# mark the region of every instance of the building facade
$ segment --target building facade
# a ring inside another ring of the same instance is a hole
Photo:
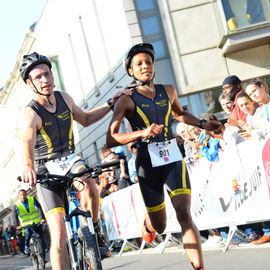
[[[157,55],[155,82],[176,85],[182,107],[197,116],[204,112],[216,113],[219,117],[223,118],[217,98],[221,92],[221,84],[224,78],[231,74],[235,74],[244,82],[255,77],[262,77],[269,86],[270,79],[269,75],[270,61],[270,0],[264,0],[109,0],[48,0],[39,21],[31,27],[18,54],[13,72],[1,92],[0,101],[7,114],[13,117],[7,120],[13,124],[7,131],[12,142],[1,156],[1,187],[9,183],[8,192],[1,191],[4,208],[0,206],[0,218],[8,202],[15,200],[20,187],[15,178],[21,173],[20,149],[19,145],[20,135],[18,128],[21,113],[33,95],[20,78],[19,65],[24,54],[35,52],[46,55],[52,60],[56,89],[68,92],[83,110],[88,110],[104,103],[110,97],[117,92],[119,87],[129,84],[132,80],[125,73],[122,63],[123,56],[131,45],[140,42],[149,42],[153,44]],[[88,128],[83,128],[79,125],[75,126],[76,149],[91,165],[100,162],[100,150],[104,143],[111,113],[101,120]],[[127,123],[123,122],[121,129],[125,132]]]

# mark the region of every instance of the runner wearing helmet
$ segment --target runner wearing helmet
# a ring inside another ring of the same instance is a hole
[[[21,176],[23,181],[30,184],[31,187],[35,186],[37,180],[36,173],[40,174],[48,172],[58,174],[59,164],[68,160],[69,164],[64,174],[69,170],[73,172],[77,172],[83,169],[84,163],[74,152],[73,119],[85,127],[90,125],[103,118],[106,114],[110,112],[111,108],[121,93],[120,91],[107,103],[87,112],[82,111],[74,102],[71,96],[65,92],[54,91],[54,78],[51,69],[52,65],[48,58],[35,52],[29,55],[24,56],[20,69],[21,76],[25,83],[32,88],[35,93],[34,99],[26,106],[23,117],[22,126],[23,146],[23,161],[24,169]],[[37,189],[38,197],[50,228],[51,238],[51,243],[50,256],[53,269],[69,269],[69,259],[66,248],[66,232],[63,218],[65,214],[64,198],[66,195],[64,190],[52,184],[44,185],[38,184]],[[91,210],[93,221],[98,237],[101,254],[104,256],[111,254],[97,228],[98,216],[99,196],[93,179],[84,177],[82,180],[85,184],[81,194],[81,205],[84,210]]]
[[[164,199],[164,185],[165,185],[170,197],[176,212],[178,221],[182,229],[184,247],[190,261],[194,269],[203,269],[203,263],[200,239],[199,233],[192,219],[190,211],[191,195],[191,189],[187,170],[172,133],[172,115],[176,120],[208,130],[217,130],[220,126],[219,121],[212,121],[200,120],[189,113],[183,110],[179,102],[175,87],[171,85],[154,84],[153,80],[155,72],[154,62],[155,60],[155,54],[152,45],[147,43],[141,43],[134,46],[130,49],[124,60],[125,68],[129,76],[135,78],[132,83],[133,91],[131,96],[121,96],[118,100],[115,105],[114,111],[107,135],[107,143],[108,147],[126,144],[136,140],[137,152],[136,169],[140,187],[148,214],[146,214],[142,230],[142,237],[148,243],[154,240],[155,232],[162,233],[166,227],[166,215]],[[133,132],[127,133],[119,133],[120,124],[125,116],[128,119],[132,127]]]

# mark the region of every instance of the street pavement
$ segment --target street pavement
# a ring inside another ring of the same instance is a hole
[[[13,256],[9,255],[5,256],[0,256],[0,270],[34,270],[33,265],[29,258],[26,255],[22,254],[21,255],[17,255]],[[46,263],[46,267],[45,270],[52,270],[50,262]]]
[[[139,251],[124,251],[120,257],[118,253],[114,253],[111,257],[103,260],[103,269],[106,270],[182,270],[192,270],[192,268],[182,248],[182,247],[175,246],[173,247],[167,247],[161,255],[161,250],[157,247],[144,249],[141,255],[139,255]],[[220,248],[210,248],[203,250],[203,255],[206,269],[209,270],[259,270],[270,269],[270,262],[269,258],[270,252],[270,243],[259,245],[260,246],[250,245],[244,247],[232,246],[225,252]],[[0,256],[0,270],[29,270],[34,268],[27,257],[22,255],[15,256]],[[50,263],[47,263],[46,269],[51,269]]]
[[[103,264],[104,270],[150,270],[193,270],[182,248],[176,247],[167,247],[162,255],[159,250],[155,248],[145,249],[140,256],[137,251],[131,251],[125,252],[120,256],[117,254],[113,257],[103,260]],[[232,246],[224,253],[222,248],[209,248],[203,250],[203,256],[206,270],[251,270],[255,269],[257,270],[270,269],[270,262],[269,258],[270,252],[270,243],[257,246],[250,244],[244,247]]]

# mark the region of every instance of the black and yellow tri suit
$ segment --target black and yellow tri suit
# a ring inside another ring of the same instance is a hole
[[[190,182],[186,166],[183,160],[157,167],[152,167],[152,165],[147,146],[148,143],[157,142],[165,142],[173,139],[172,126],[171,104],[163,85],[156,84],[155,87],[156,91],[156,95],[154,99],[150,99],[140,94],[134,89],[131,98],[135,104],[135,111],[133,116],[128,119],[134,131],[148,128],[153,123],[165,125],[162,132],[154,138],[147,138],[142,140],[138,140],[137,144],[138,152],[137,150],[136,169],[140,187],[145,204],[148,212],[155,212],[165,208],[164,195],[164,184],[171,198],[179,194],[191,194],[191,189]]]
[[[38,114],[42,121],[42,127],[37,131],[35,147],[35,168],[38,174],[43,174],[48,172],[44,163],[50,160],[66,157],[73,153],[75,149],[73,131],[73,115],[59,91],[55,91],[54,93],[56,101],[56,110],[53,114],[47,110],[33,99],[27,106],[30,107]],[[66,194],[65,190],[57,185],[50,183],[36,185],[40,203],[46,216],[50,212],[64,212],[66,207]],[[74,171],[75,167],[82,165],[82,161],[78,160],[72,167],[71,171]]]

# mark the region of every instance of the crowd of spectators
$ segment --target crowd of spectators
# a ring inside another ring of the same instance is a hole
[[[228,148],[232,149],[239,143],[252,138],[264,138],[270,131],[269,118],[269,96],[267,88],[262,79],[258,78],[249,81],[243,89],[242,82],[237,76],[233,75],[225,78],[222,84],[222,92],[219,98],[219,102],[228,119],[224,122],[223,129],[219,134],[210,133],[202,130],[196,131],[195,133],[190,131],[198,129],[182,123],[177,124],[176,132],[182,139],[179,146],[183,155],[185,161],[188,167],[196,166],[196,162],[201,158],[207,158],[210,162],[214,162],[218,161],[220,151],[224,151]],[[270,242],[270,222],[264,222],[238,226],[238,229],[243,232],[243,237],[234,237],[237,243],[245,243],[260,244]],[[204,237],[208,235],[208,239],[203,245],[203,247],[212,247],[221,246],[225,244],[224,238],[227,238],[228,228],[222,228],[218,229],[214,228],[206,233],[201,232]],[[232,181],[232,190],[235,194],[241,190],[241,185],[238,180],[239,176],[236,175],[227,181]],[[216,119],[213,114],[205,113],[199,116],[202,119]],[[233,164],[233,156],[231,161]]]
[[[0,228],[0,255],[11,255],[13,256],[21,254],[23,251],[23,249],[21,249],[21,244],[24,245],[24,239],[22,238],[21,231],[16,229],[14,225],[13,224],[9,224],[5,229],[1,223]]]

